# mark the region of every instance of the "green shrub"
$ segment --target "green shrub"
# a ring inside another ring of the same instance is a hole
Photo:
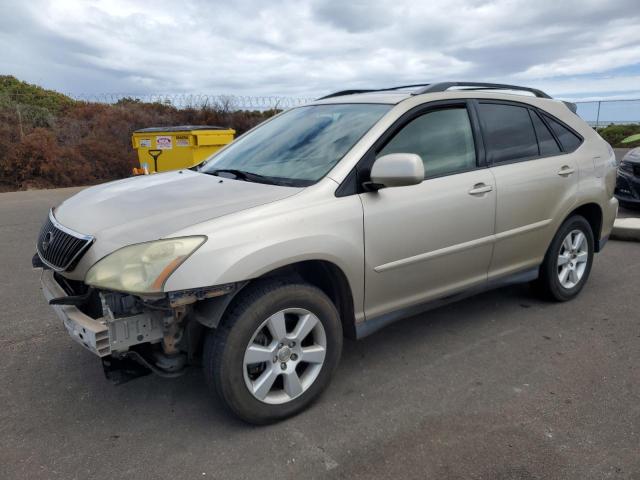
[[[76,103],[73,99],[63,94],[21,81],[12,76],[4,75],[0,75],[0,103],[10,102],[33,107],[39,107],[48,110],[50,113],[55,115],[62,112]]]
[[[635,134],[640,133],[640,125],[636,124],[631,124],[629,125],[610,125],[604,128],[598,129],[598,133],[613,147],[618,148],[632,148],[640,146],[640,141],[624,144],[620,142],[626,138]]]

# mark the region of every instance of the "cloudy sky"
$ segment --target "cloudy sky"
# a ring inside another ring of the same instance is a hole
[[[637,0],[503,0],[489,1],[471,0],[271,1],[251,0],[234,1],[36,0],[22,1],[0,0],[0,72],[71,94],[114,93],[142,94],[155,93],[198,93],[252,95],[282,95],[311,97],[344,88],[375,87],[443,80],[501,81],[536,86],[563,98],[640,97],[640,5]]]

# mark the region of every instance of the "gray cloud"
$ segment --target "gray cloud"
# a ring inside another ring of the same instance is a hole
[[[447,79],[460,79],[515,82],[548,88],[552,93],[571,96],[595,93],[640,92],[640,13],[635,0],[512,1],[434,0],[427,2],[403,0],[380,0],[347,2],[328,0],[262,2],[246,0],[226,4],[199,0],[181,2],[159,1],[94,0],[82,2],[69,0],[14,2],[0,0],[7,14],[0,16],[0,71],[59,90],[74,93],[156,93],[173,92],[311,96],[342,88],[379,86]]]
[[[311,9],[314,17],[323,22],[338,29],[344,30],[351,33],[376,31],[384,26],[390,26],[392,23],[389,16],[392,3],[386,4],[359,0],[350,2],[338,1],[330,1],[318,2],[313,5]]]

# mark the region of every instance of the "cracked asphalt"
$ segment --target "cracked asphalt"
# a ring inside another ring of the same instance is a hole
[[[99,360],[70,339],[40,294],[38,273],[30,268],[36,235],[48,209],[78,189],[0,193],[0,352],[0,479],[204,479],[305,478],[562,479],[640,479],[640,243],[611,242],[596,258],[590,280],[577,300],[560,305],[539,301],[525,284],[486,293],[393,325],[360,342],[346,341],[341,364],[330,388],[310,410],[290,420],[268,427],[249,427],[230,416],[205,386],[197,368],[175,380],[150,376],[116,387],[104,380]]]

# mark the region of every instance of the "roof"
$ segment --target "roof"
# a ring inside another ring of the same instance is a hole
[[[490,92],[503,94],[522,95],[539,98],[550,99],[551,97],[541,90],[535,88],[499,83],[459,82],[439,82],[439,83],[408,85],[380,89],[346,90],[336,92],[318,99],[316,103],[341,103],[348,99],[350,103],[361,103],[368,102],[395,104],[413,96],[439,93],[468,92],[478,93],[483,92]]]
[[[397,104],[411,97],[427,95],[442,99],[451,98],[496,98],[511,99],[518,96],[518,100],[533,104],[554,101],[551,96],[540,90],[534,88],[504,84],[469,82],[439,82],[441,83],[412,85],[373,90],[346,90],[334,93],[318,99],[314,104],[357,103],[370,103]],[[563,102],[571,111],[576,112],[576,105],[568,102]]]

